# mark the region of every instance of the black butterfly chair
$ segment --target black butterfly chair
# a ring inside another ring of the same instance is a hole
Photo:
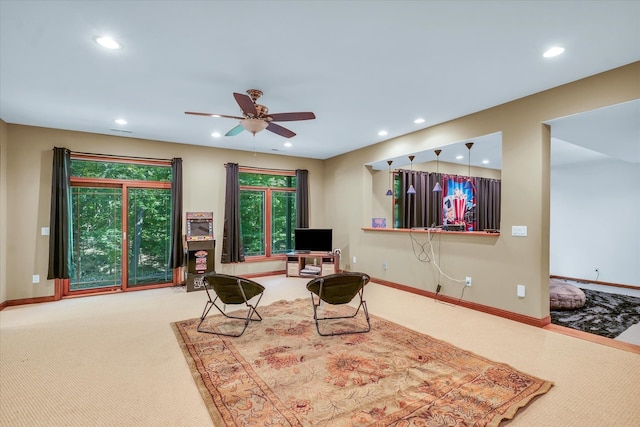
[[[262,319],[256,309],[259,303],[265,288],[260,284],[245,278],[212,272],[204,275],[204,288],[207,294],[208,298],[197,328],[198,332],[208,333],[233,337],[238,337],[242,335],[251,321],[261,321]],[[235,334],[219,332],[205,329],[201,327],[206,317],[213,306],[214,306],[227,318],[244,320],[244,327],[241,332]],[[219,300],[226,305],[244,304],[249,308],[246,317],[228,315],[215,302]],[[253,305],[248,302],[257,296],[257,301]],[[212,289],[216,296],[213,300],[210,292],[209,287]]]
[[[371,280],[367,274],[355,272],[343,272],[339,273],[315,278],[308,283],[306,287],[311,292],[311,296],[314,313],[314,318],[319,335],[326,336],[361,333],[369,332],[371,328],[366,302],[363,297],[364,286]],[[341,319],[355,318],[362,306],[362,308],[366,319],[367,327],[363,329],[340,330],[336,332],[324,333],[320,331],[320,322]],[[318,308],[323,301],[328,304],[335,305],[346,304],[352,301],[358,295],[360,302],[353,315],[328,317],[318,317]]]

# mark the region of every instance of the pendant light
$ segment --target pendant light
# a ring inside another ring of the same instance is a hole
[[[416,191],[413,185],[411,183],[407,191],[407,194],[411,195],[416,194]],[[411,166],[411,173],[412,171],[412,161],[413,161],[415,157],[414,155],[410,155],[409,158]],[[410,175],[411,178],[413,178],[412,173]]]
[[[387,163],[388,163],[389,173],[389,188],[386,193],[387,196],[393,196],[393,192],[391,188],[391,171],[390,167],[393,162],[392,160],[388,160]]]
[[[468,142],[465,144],[468,149],[469,153],[468,154],[468,174],[467,181],[464,185],[465,190],[466,189],[471,190],[473,187],[471,180],[470,166],[471,160],[470,156],[471,150],[471,149],[474,144],[473,142]]]
[[[439,149],[434,151],[436,155],[437,161],[437,172],[435,173],[439,174],[439,156],[442,150]],[[437,181],[432,191],[435,192],[440,192],[443,190],[439,181]]]

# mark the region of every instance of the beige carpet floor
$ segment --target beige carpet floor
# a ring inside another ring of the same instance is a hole
[[[199,316],[206,299],[202,292],[185,292],[183,288],[166,288],[148,291],[70,299],[57,302],[7,308],[0,312],[0,426],[212,426],[211,420],[169,323]],[[638,385],[640,381],[640,355],[459,307],[446,304],[375,284],[368,284],[365,295],[371,313],[442,340],[490,359],[554,382],[554,386],[545,396],[536,400],[504,426],[625,426],[638,425],[640,410],[638,403]],[[308,297],[304,280],[274,276],[257,280],[267,287],[262,303],[266,305],[278,300]]]

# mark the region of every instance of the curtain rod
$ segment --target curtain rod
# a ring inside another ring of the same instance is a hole
[[[283,169],[271,168],[259,167],[242,165],[238,165],[239,168],[258,169],[256,170],[272,171],[289,172],[293,171],[298,170],[298,168],[294,169]],[[227,163],[222,164],[226,167],[229,164]]]
[[[67,150],[72,154],[91,155],[89,156],[107,157],[111,158],[128,159],[149,160],[166,161],[172,161],[172,159],[157,158],[147,157],[142,157],[122,155],[116,155],[104,154],[94,153],[82,152]]]

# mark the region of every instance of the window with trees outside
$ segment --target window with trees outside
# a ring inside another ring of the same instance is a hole
[[[65,294],[72,294],[111,291],[171,284],[173,272],[170,266],[171,206],[171,162],[158,160],[107,159],[99,157],[71,155],[71,192],[70,209],[71,249],[70,278]]]
[[[296,180],[295,171],[282,171],[262,170],[250,168],[240,168],[239,173],[240,197],[240,209],[241,231],[245,257],[266,258],[281,256],[294,250],[294,233],[296,222]]]

